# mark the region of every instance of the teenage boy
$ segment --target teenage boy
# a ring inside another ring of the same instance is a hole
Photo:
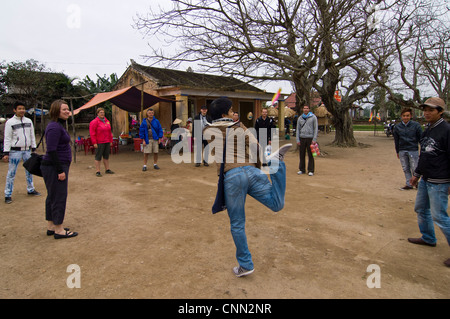
[[[423,235],[419,238],[407,238],[410,243],[435,247],[437,239],[436,239],[433,222],[440,227],[450,246],[450,218],[447,213],[450,182],[450,125],[441,117],[446,107],[444,101],[436,96],[427,100],[420,106],[424,108],[424,117],[428,124],[426,129],[422,135],[421,142],[421,151],[417,167],[410,181],[412,186],[418,185],[418,189],[415,206],[415,212],[417,213],[419,230]],[[448,267],[450,267],[450,258],[443,262]]]
[[[150,108],[147,111],[147,118],[143,120],[140,126],[139,133],[140,137],[143,141],[144,163],[142,171],[147,171],[147,163],[149,154],[153,152],[154,161],[153,165],[154,169],[160,169],[157,163],[158,159],[159,145],[163,136],[163,131],[160,122],[154,116],[154,110]]]
[[[414,188],[410,185],[410,180],[415,169],[419,158],[419,147],[418,147],[422,133],[422,129],[420,124],[412,120],[412,110],[409,108],[404,108],[401,113],[402,121],[394,126],[393,132],[395,148],[397,154],[397,158],[399,159],[405,176],[406,182],[405,186],[399,189],[403,190],[409,190]]]
[[[16,102],[13,106],[14,116],[6,122],[4,136],[4,154],[3,161],[9,162],[8,171],[6,179],[5,192],[5,203],[9,204],[12,203],[12,195],[14,186],[14,182],[17,169],[20,159],[24,162],[31,157],[31,152],[36,151],[36,143],[33,124],[32,121],[24,116],[26,111],[24,103],[20,102]],[[33,176],[25,169],[26,174],[27,190],[28,195],[39,196],[42,195],[35,190],[33,183]]]
[[[222,135],[221,139],[226,145],[226,153],[224,167],[224,184],[225,202],[230,221],[231,232],[236,248],[236,257],[239,265],[233,268],[234,274],[238,277],[249,275],[254,272],[254,266],[247,242],[245,230],[245,201],[248,194],[272,210],[279,211],[284,207],[286,184],[286,168],[283,159],[285,154],[293,144],[288,144],[282,147],[271,155],[268,159],[268,169],[274,168],[274,172],[270,170],[272,183],[268,179],[267,175],[259,169],[261,165],[258,154],[252,154],[252,150],[258,150],[258,142],[252,133],[247,132],[247,128],[240,122],[233,122],[232,102],[226,98],[220,98],[213,101],[210,107],[212,122],[204,131],[205,135],[216,141],[216,135]],[[223,157],[223,151],[224,143],[215,149],[215,158],[219,172]],[[245,147],[238,147],[238,141],[245,141]]]

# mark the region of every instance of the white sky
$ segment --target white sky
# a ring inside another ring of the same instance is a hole
[[[137,12],[142,14],[147,13],[150,6],[155,6],[159,3],[170,5],[169,0],[132,0],[128,1],[118,0],[41,0],[1,0],[0,5],[0,61],[12,62],[17,61],[23,62],[29,59],[34,59],[56,72],[61,72],[69,76],[84,79],[87,74],[95,81],[98,73],[101,76],[116,73],[119,78],[124,72],[132,59],[143,65],[150,65],[141,57],[150,51],[148,44],[149,39],[144,39],[141,33],[132,27]],[[270,92],[276,92],[280,86],[283,94],[288,94],[292,91],[290,83],[280,82],[273,82],[257,86]]]

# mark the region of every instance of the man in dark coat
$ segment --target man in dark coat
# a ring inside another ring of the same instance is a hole
[[[206,150],[208,143],[207,141],[203,139],[203,130],[211,121],[210,117],[207,113],[207,106],[202,106],[199,114],[194,117],[193,128],[192,130],[194,138],[194,141],[197,140],[196,144],[197,146],[195,153],[195,167],[199,167],[201,162],[202,156],[202,150],[204,147],[204,156],[203,160],[204,166],[209,166],[208,161],[208,150]]]
[[[262,115],[256,120],[255,125],[255,129],[257,133],[257,138],[259,143],[263,148],[266,146],[271,144],[272,136],[273,138],[271,129],[276,127],[273,119],[268,116],[268,111],[265,107],[262,110]]]

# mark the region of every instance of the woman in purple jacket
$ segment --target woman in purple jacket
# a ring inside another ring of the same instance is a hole
[[[41,165],[41,169],[48,194],[46,200],[46,219],[48,222],[47,235],[54,235],[55,239],[75,237],[79,233],[70,231],[62,225],[64,221],[68,191],[68,174],[70,165],[72,158],[70,142],[70,136],[64,127],[65,121],[69,118],[70,114],[69,108],[66,102],[62,100],[57,100],[52,103],[49,111],[51,120],[46,129],[45,134],[47,146],[47,151],[43,158]]]

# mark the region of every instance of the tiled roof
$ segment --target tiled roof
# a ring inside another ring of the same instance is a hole
[[[218,89],[226,91],[239,91],[264,92],[264,91],[240,80],[230,77],[204,74],[187,71],[182,71],[167,69],[143,66],[133,62],[132,67],[136,70],[144,73],[155,80],[160,87],[169,86],[176,86],[188,88],[195,88]]]

